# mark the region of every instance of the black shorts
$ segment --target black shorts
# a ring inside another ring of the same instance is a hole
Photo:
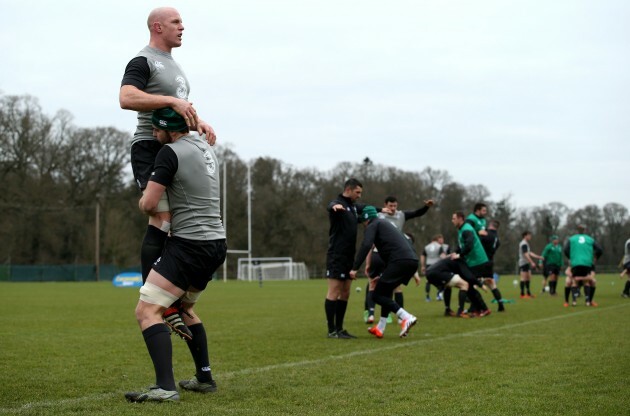
[[[494,265],[490,260],[489,262],[481,264],[477,266],[473,267],[469,267],[471,272],[475,275],[475,277],[479,279],[482,278],[491,278],[494,273]]]
[[[414,275],[417,272],[419,263],[418,260],[409,259],[407,260],[400,260],[388,263],[380,278],[380,282],[394,284],[397,286],[401,284],[407,285],[409,281]]]
[[[161,257],[153,264],[153,269],[159,273],[176,286],[185,291],[191,286],[199,290],[204,290],[218,268],[224,263],[227,252],[226,240],[199,241],[184,239],[176,237],[169,237],[166,242]]]
[[[327,255],[326,278],[331,278],[339,280],[345,280],[350,278],[349,272],[352,270],[353,262],[353,258],[336,255]]]
[[[630,272],[630,262],[628,262],[624,264],[623,267],[624,269],[628,271],[629,274]]]
[[[559,276],[560,272],[560,266],[556,265],[545,265],[543,269],[543,276],[546,278],[553,274],[554,275]]]
[[[571,273],[574,278],[585,277],[589,276],[592,270],[592,266],[576,266],[571,268]]]
[[[524,264],[526,265],[519,266],[519,271],[522,272],[527,272],[531,271],[531,267],[530,264]]]
[[[381,275],[385,269],[386,265],[379,253],[374,250],[371,255],[370,270],[369,277],[373,279]]]
[[[451,280],[454,277],[455,273],[445,270],[434,272],[426,275],[428,282],[435,286],[440,290],[444,290],[446,286]]]
[[[469,267],[469,268],[475,277],[476,278],[492,278],[493,276],[493,264],[492,262],[488,262],[473,267]]]
[[[146,187],[154,168],[154,165],[157,154],[162,146],[157,140],[151,139],[153,140],[141,140],[134,143],[131,148],[131,166],[135,181],[140,190],[144,190]]]

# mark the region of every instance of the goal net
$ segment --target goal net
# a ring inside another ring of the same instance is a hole
[[[280,280],[306,280],[310,278],[305,263],[301,262],[294,262],[291,257],[272,257],[250,258],[238,258],[237,280],[257,281]]]

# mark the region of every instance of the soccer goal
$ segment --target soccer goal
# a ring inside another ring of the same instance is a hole
[[[266,257],[252,258],[247,257],[238,259],[237,280],[258,281],[281,280],[306,280],[310,278],[305,263],[301,262],[294,262],[291,257]]]

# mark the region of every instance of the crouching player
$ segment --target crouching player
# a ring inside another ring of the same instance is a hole
[[[459,255],[452,254],[448,257],[440,260],[429,267],[426,271],[426,276],[428,281],[440,290],[444,290],[445,315],[448,316],[470,317],[464,311],[464,306],[466,298],[470,299],[472,306],[475,311],[481,311],[476,315],[481,317],[489,315],[490,311],[484,301],[480,294],[474,287],[477,280],[467,266],[464,261],[459,259]],[[459,294],[459,306],[456,314],[450,308],[450,294],[453,287],[460,289]]]

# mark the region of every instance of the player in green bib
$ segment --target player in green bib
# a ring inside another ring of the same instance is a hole
[[[603,250],[599,244],[590,236],[586,234],[586,227],[583,225],[577,225],[577,233],[570,237],[566,242],[564,248],[564,254],[569,258],[572,278],[573,298],[573,306],[576,306],[577,290],[577,283],[582,279],[585,283],[585,296],[586,306],[598,306],[593,301],[596,286],[596,282],[592,274],[594,267],[594,262],[603,254]]]
[[[466,222],[463,212],[459,211],[452,214],[452,223],[458,230],[458,247],[454,254],[462,257],[474,275],[477,279],[486,277],[491,269],[491,265],[478,235],[473,226]],[[474,311],[480,316],[485,316],[490,314],[490,309],[483,311]],[[451,258],[455,258],[452,254]]]
[[[545,246],[541,254],[543,258],[543,275],[544,277],[543,292],[548,283],[549,286],[549,293],[556,296],[557,280],[563,265],[562,248],[559,243],[559,237],[553,234],[550,238],[550,242]]]
[[[465,219],[466,223],[470,224],[474,229],[479,236],[484,236],[488,234],[486,230],[487,226],[487,222],[485,217],[487,214],[487,205],[483,203],[476,203],[473,209],[473,213],[469,214]]]

